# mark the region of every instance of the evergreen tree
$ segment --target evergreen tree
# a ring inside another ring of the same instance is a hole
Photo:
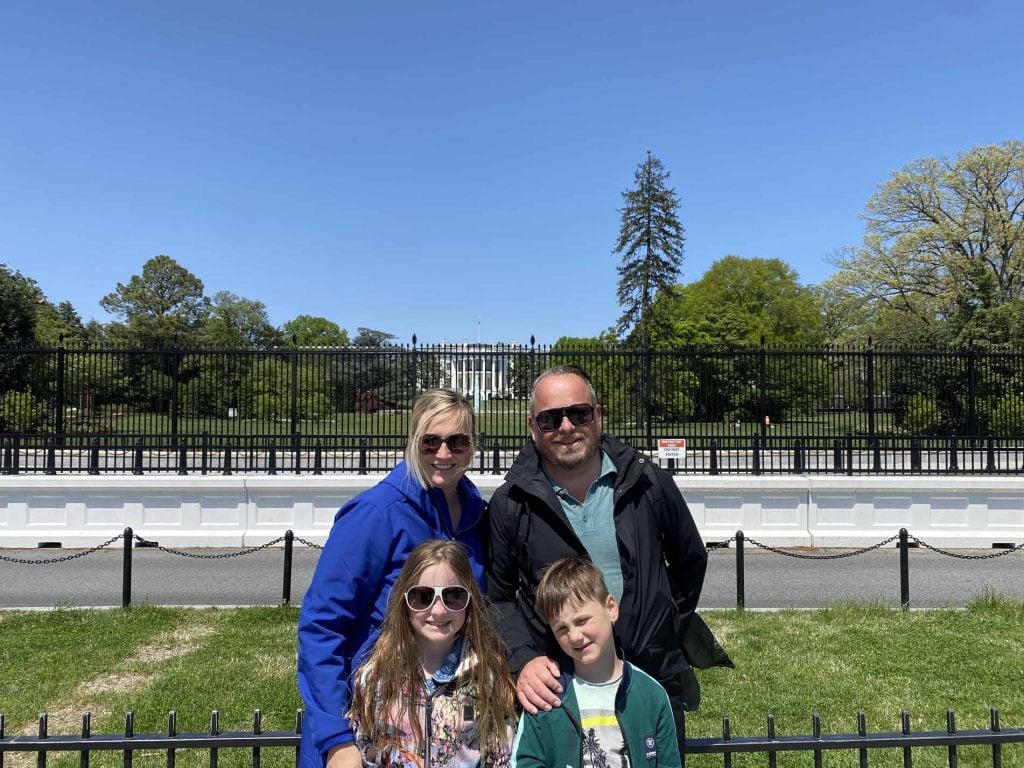
[[[636,169],[634,187],[622,193],[625,205],[621,210],[621,222],[619,238],[613,253],[621,254],[622,262],[618,269],[618,301],[623,310],[617,326],[617,332],[639,342],[645,347],[650,344],[653,327],[657,322],[653,310],[654,301],[659,291],[667,291],[676,283],[680,273],[684,241],[684,229],[677,216],[679,202],[674,189],[667,186],[669,175],[662,163],[648,151],[646,160]]]

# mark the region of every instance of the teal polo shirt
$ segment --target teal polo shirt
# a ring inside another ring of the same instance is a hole
[[[588,490],[585,500],[581,503],[571,496],[569,492],[549,478],[563,510],[590,557],[603,574],[609,591],[617,601],[621,601],[623,578],[613,516],[616,467],[603,450],[600,474]]]

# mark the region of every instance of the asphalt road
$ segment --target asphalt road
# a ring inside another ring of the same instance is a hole
[[[133,551],[131,594],[132,604],[215,606],[248,605],[279,605],[284,599],[284,552],[280,547],[239,555],[240,550],[197,549],[185,551],[189,556],[139,547]],[[900,605],[899,554],[894,545],[850,557],[820,560],[797,559],[748,546],[744,560],[746,609],[812,608],[847,601]],[[80,550],[0,549],[0,608],[37,608],[103,606],[121,606],[123,591],[123,551],[116,546],[62,562],[18,563],[11,560],[51,561],[80,554]],[[958,550],[958,554],[976,557],[1005,552],[1005,556],[968,560],[914,548],[909,558],[911,608],[959,606],[989,589],[1024,600],[1024,550]],[[701,608],[731,608],[737,605],[736,555],[732,548],[710,552],[708,573],[700,603]],[[292,603],[299,603],[309,583],[320,551],[297,544],[294,549],[290,596]],[[847,550],[800,550],[800,555],[836,555]]]

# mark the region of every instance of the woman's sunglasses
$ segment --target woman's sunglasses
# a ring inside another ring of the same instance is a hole
[[[467,588],[460,585],[452,585],[439,587],[427,586],[414,586],[408,589],[405,595],[405,600],[411,611],[422,612],[430,609],[439,596],[444,607],[449,611],[460,612],[466,609],[470,600],[470,594]]]
[[[563,419],[567,417],[574,426],[586,426],[593,422],[595,414],[594,406],[587,404],[576,404],[569,406],[545,410],[538,413],[533,417],[533,421],[541,431],[546,432],[554,431],[560,427]]]
[[[420,449],[423,453],[432,454],[436,454],[440,449],[442,444],[446,444],[449,451],[453,454],[460,454],[465,452],[471,447],[472,441],[470,435],[463,433],[455,433],[446,437],[442,437],[437,435],[425,435],[421,438]]]

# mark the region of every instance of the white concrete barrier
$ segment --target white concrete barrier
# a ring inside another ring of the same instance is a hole
[[[90,547],[117,536],[129,525],[141,537],[172,547],[244,547],[261,545],[279,538],[289,529],[298,537],[320,544],[325,540],[338,507],[384,475],[279,475],[245,476],[16,475],[0,477],[0,547],[35,547],[42,542],[59,542],[66,548]],[[995,544],[1024,542],[1024,477],[765,475],[676,476],[704,539],[709,542],[725,541],[742,529],[747,537],[775,546],[862,547],[886,539],[905,527],[913,535],[944,548],[988,548]],[[500,475],[470,475],[487,499],[502,482]]]

